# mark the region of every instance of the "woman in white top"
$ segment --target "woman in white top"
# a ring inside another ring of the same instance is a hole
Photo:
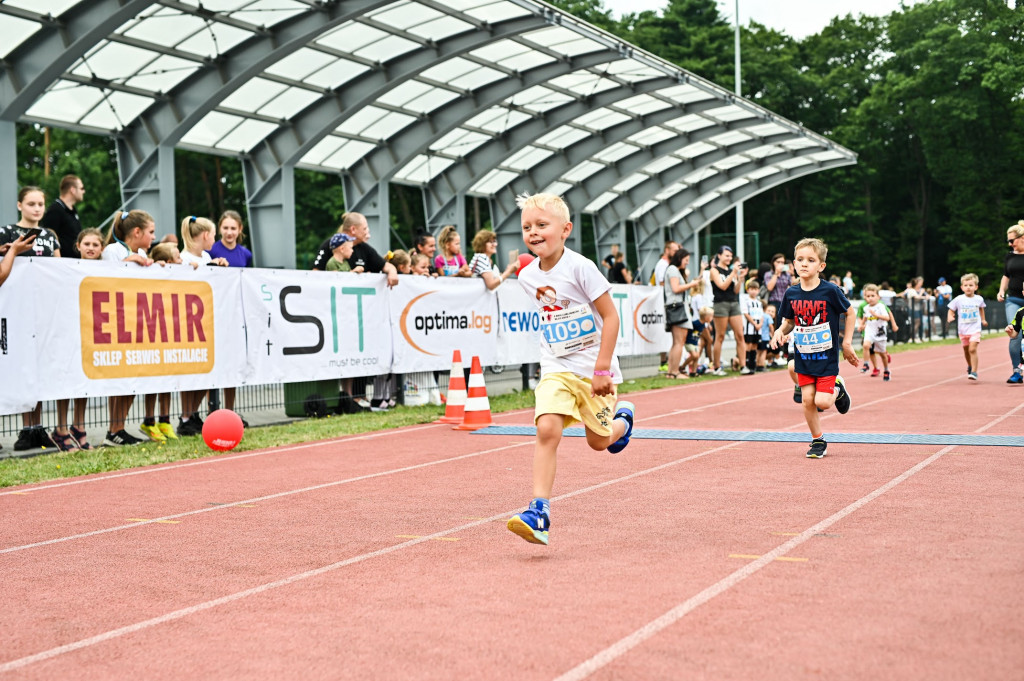
[[[703,281],[700,276],[691,281],[688,274],[690,252],[680,247],[670,258],[664,277],[663,285],[666,309],[666,328],[672,333],[672,345],[668,354],[668,379],[687,378],[686,374],[680,372],[680,362],[688,334],[693,328],[688,298],[690,290]]]
[[[501,283],[515,272],[518,266],[518,262],[510,262],[504,271],[500,271],[493,261],[497,248],[497,240],[496,235],[492,230],[483,229],[476,234],[472,243],[474,255],[469,265],[472,276],[481,277],[488,290],[495,290]]]

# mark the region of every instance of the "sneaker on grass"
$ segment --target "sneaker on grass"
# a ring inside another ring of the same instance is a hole
[[[107,432],[102,446],[110,447],[129,446],[141,443],[144,441],[129,434],[124,428],[115,433]]]
[[[159,427],[155,423],[151,425],[143,423],[140,427],[140,431],[151,440],[158,443],[164,443],[168,440]]]
[[[168,440],[174,440],[179,439],[173,427],[170,423],[161,421],[157,423],[157,427],[160,431],[163,436]]]
[[[827,443],[822,437],[813,439],[810,447],[806,454],[807,458],[821,459],[827,454]]]
[[[622,437],[610,445],[607,450],[612,453],[620,453],[628,444],[632,433],[635,411],[635,407],[633,403],[625,401],[621,401],[617,403],[614,419],[622,419],[626,425],[626,429]]]
[[[835,401],[835,406],[838,412],[845,415],[851,408],[852,400],[846,388],[845,383],[841,376],[836,376],[836,386],[839,391],[839,393]]]
[[[538,544],[548,545],[550,521],[549,516],[549,507],[539,499],[534,499],[525,511],[515,515],[507,521],[507,528],[528,542]]]

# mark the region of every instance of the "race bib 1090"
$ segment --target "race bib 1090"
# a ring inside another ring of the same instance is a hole
[[[599,339],[593,314],[589,306],[579,306],[568,310],[547,311],[541,312],[541,330],[550,349],[555,356],[564,356],[597,345]]]

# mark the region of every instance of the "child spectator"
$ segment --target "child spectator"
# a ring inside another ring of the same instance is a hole
[[[207,251],[213,247],[215,238],[216,228],[212,221],[204,217],[190,216],[182,220],[181,227],[182,242],[185,248],[181,252],[181,261],[186,264],[204,265],[229,266],[228,261],[223,257],[212,258]],[[182,414],[175,432],[180,436],[201,435],[203,422],[199,415],[201,404],[208,391],[204,389],[183,391],[180,393]]]
[[[820,459],[826,455],[827,443],[821,430],[819,412],[834,406],[842,415],[849,411],[852,401],[839,372],[837,339],[840,335],[839,317],[848,311],[850,303],[839,287],[832,283],[822,281],[820,275],[826,266],[828,249],[823,241],[813,238],[806,238],[797,243],[793,262],[800,284],[787,290],[783,300],[783,322],[773,336],[772,345],[777,348],[793,333],[796,353],[794,366],[801,391],[805,417],[812,439],[806,457]],[[852,346],[852,338],[855,326],[855,315],[848,313],[842,331],[842,353],[844,358],[856,368],[858,360]]]
[[[775,326],[774,321],[776,313],[775,306],[770,304],[766,306],[762,320],[760,338],[758,342],[757,365],[756,371],[761,372],[765,371],[769,365],[774,366],[775,358],[775,354],[769,352],[769,348],[771,337],[775,330]]]
[[[118,262],[131,262],[144,267],[154,264],[147,254],[155,235],[155,224],[152,217],[146,211],[132,210],[115,214],[101,257],[103,261]],[[134,395],[108,397],[110,425],[103,442],[103,446],[119,446],[134,445],[144,441],[128,433],[125,429],[125,421],[135,397]]]
[[[326,271],[335,271],[339,272],[352,271],[360,273],[364,270],[361,266],[353,270],[349,262],[353,252],[355,237],[346,233],[337,233],[331,237],[329,247],[332,253],[331,257],[327,262],[326,267]]]
[[[518,269],[518,262],[509,262],[504,271],[499,270],[494,261],[498,243],[496,235],[493,231],[484,229],[475,234],[472,244],[474,255],[470,264],[470,269],[472,276],[482,278],[487,290],[494,290],[499,286]]]
[[[982,311],[986,306],[982,297],[975,295],[979,284],[979,278],[974,273],[966,273],[961,278],[961,289],[964,293],[956,297],[949,305],[948,317],[947,322],[952,323],[956,318],[958,326],[958,334],[962,344],[964,355],[968,365],[967,373],[969,380],[977,380],[978,362],[978,354],[977,349],[980,342],[982,327],[987,327],[988,323]]]
[[[443,276],[471,277],[472,273],[461,251],[461,237],[454,225],[447,225],[441,230],[438,240],[441,252],[435,258],[434,264],[439,273]]]
[[[507,528],[529,542],[548,545],[550,523],[550,497],[554,482],[558,447],[564,427],[583,421],[588,445],[595,450],[622,451],[629,443],[635,412],[633,404],[623,401],[616,403],[615,385],[623,380],[614,351],[619,328],[618,315],[609,293],[611,286],[592,261],[566,248],[565,243],[573,228],[568,207],[560,197],[551,193],[518,196],[525,246],[538,257],[519,272],[518,281],[528,296],[542,311],[542,329],[547,342],[541,343],[541,378],[536,389],[535,421],[537,433],[533,464],[533,499],[526,510],[508,519]]]
[[[408,253],[401,249],[397,249],[389,254],[388,259],[396,269],[399,274],[411,274],[411,259]]]
[[[415,252],[410,255],[410,269],[412,274],[426,276],[437,276],[436,272],[432,274],[430,270],[430,259],[424,254]]]
[[[253,267],[253,256],[250,250],[240,244],[244,239],[244,227],[241,216],[237,211],[228,210],[223,213],[218,222],[218,228],[221,238],[209,250],[211,258],[216,260],[222,257],[231,267]]]
[[[875,361],[880,360],[884,370],[883,381],[889,381],[891,377],[887,349],[887,329],[892,317],[891,311],[880,300],[878,285],[870,283],[864,286],[863,291],[864,302],[857,311],[858,323],[863,339],[863,365],[860,373],[866,373],[869,368],[869,356],[872,370],[871,377],[877,377],[880,373]]]
[[[1024,306],[1017,310],[1014,317],[1005,328],[1005,331],[1011,340],[1020,337],[1022,332],[1022,323],[1024,323]],[[1018,364],[1016,370],[1017,376],[1024,375],[1024,357],[1018,357]]]
[[[60,257],[60,245],[58,235],[39,224],[46,210],[45,195],[40,188],[33,186],[25,186],[18,193],[17,202],[20,218],[17,223],[0,227],[0,245],[9,245],[21,241],[12,256]],[[14,445],[16,451],[54,445],[49,434],[41,424],[41,403],[37,403],[33,411],[22,413],[23,427]],[[24,239],[30,235],[34,235],[34,239]],[[6,252],[11,253],[10,245]],[[27,242],[28,248],[24,248]]]
[[[70,428],[67,421],[67,413],[71,399],[56,399],[56,427],[49,437],[60,451],[91,450],[93,446],[88,442],[85,430],[85,417],[89,398],[74,398],[72,423]],[[74,250],[82,260],[100,260],[103,248],[103,235],[97,228],[87,228],[78,232],[76,239]]]
[[[746,295],[740,299],[740,310],[744,320],[743,332],[746,348],[745,363],[740,373],[744,375],[753,374],[759,365],[757,361],[759,352],[764,352],[759,350],[764,313],[761,301],[759,297],[760,283],[756,278],[751,278],[745,283]]]

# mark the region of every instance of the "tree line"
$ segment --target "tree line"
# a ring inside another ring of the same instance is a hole
[[[821,32],[799,40],[754,22],[741,28],[743,96],[860,154],[858,164],[789,181],[746,202],[745,227],[759,233],[763,260],[776,251],[788,253],[800,237],[814,234],[830,243],[830,272],[851,270],[859,282],[888,280],[896,287],[918,274],[932,286],[939,275],[954,280],[968,270],[981,276],[982,292],[993,293],[1001,273],[1006,227],[1024,217],[1024,9],[1001,0],[927,0],[885,16],[837,16]],[[734,29],[712,0],[666,0],[663,10],[612,15],[601,0],[550,0],[553,4],[637,46],[727,88],[734,88]],[[120,204],[115,148],[111,139],[32,125],[18,125],[19,182],[40,185],[53,198],[61,175],[74,172],[87,181],[87,196],[79,211],[84,225],[101,225]],[[234,160],[179,149],[176,153],[176,200],[180,212],[217,216],[226,208],[245,209],[241,166]],[[297,262],[307,266],[319,243],[336,227],[345,203],[339,176],[298,169],[296,177]],[[418,189],[393,185],[391,201],[394,236],[405,242],[424,221]],[[714,233],[731,233],[734,217],[730,212],[708,227]]]

